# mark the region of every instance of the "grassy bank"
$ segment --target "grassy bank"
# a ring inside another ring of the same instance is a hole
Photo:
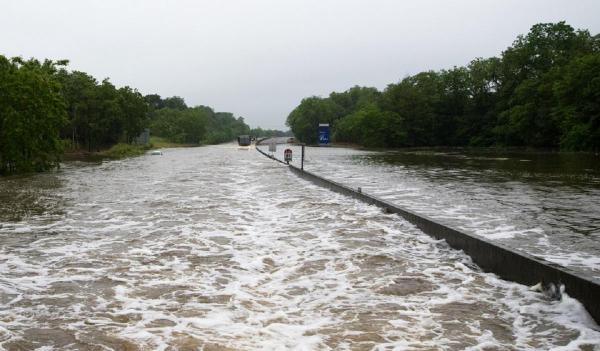
[[[63,160],[70,161],[87,161],[94,162],[101,161],[105,159],[122,159],[122,158],[139,156],[144,154],[149,150],[155,149],[200,146],[195,144],[184,144],[171,142],[163,138],[151,136],[149,145],[137,145],[133,144],[119,143],[108,149],[95,152],[90,152],[84,149],[73,149],[67,148],[63,155]]]
[[[150,149],[149,146],[129,144],[119,143],[106,150],[97,153],[99,157],[103,158],[114,159],[119,159],[123,158],[143,155],[146,151]]]
[[[201,146],[198,144],[190,144],[178,143],[172,142],[164,138],[159,137],[155,136],[151,136],[150,139],[150,149],[165,148],[187,147],[192,147]]]

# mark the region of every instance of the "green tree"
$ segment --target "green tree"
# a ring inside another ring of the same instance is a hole
[[[73,71],[72,73],[63,68],[56,76],[62,87],[61,92],[66,102],[69,119],[67,124],[62,130],[61,135],[63,139],[70,140],[72,148],[85,147],[90,151],[111,146],[119,142],[131,143],[149,123],[149,108],[148,103],[144,97],[134,89],[127,87],[117,89],[107,78],[100,83],[93,77],[83,72]]]
[[[356,86],[344,92],[331,94],[326,98],[312,97],[304,99],[288,116],[287,124],[298,139],[311,143],[316,142],[318,123],[325,122],[332,124],[334,141],[353,142],[369,146],[438,146],[464,145],[485,146],[498,145],[546,147],[574,150],[594,150],[598,148],[597,95],[596,55],[600,53],[600,35],[591,36],[588,31],[575,29],[563,22],[535,24],[526,35],[521,35],[497,58],[475,59],[465,67],[455,67],[448,70],[420,72],[389,85],[381,94],[375,89]]]
[[[587,150],[600,151],[600,52],[581,57],[573,61],[565,68],[561,77],[554,85],[554,91],[558,101],[557,106],[553,112],[557,120],[562,121],[561,126],[562,134],[560,142],[561,148],[574,151]]]
[[[65,103],[60,92],[60,85],[55,78],[58,66],[65,65],[66,61],[53,61],[47,60],[43,62],[33,59],[25,61],[20,58],[8,59],[0,54],[0,174],[20,172],[41,171],[58,166],[62,150],[62,143],[59,137],[60,129],[66,121],[66,114]]]
[[[489,146],[495,143],[494,135],[492,132],[497,120],[497,113],[496,109],[497,99],[497,93],[499,85],[499,67],[501,62],[499,58],[494,58],[483,59],[479,58],[471,61],[467,68],[468,72],[468,87],[469,103],[464,115],[460,120],[456,128],[456,140],[458,145]]]
[[[303,99],[299,106],[294,109],[288,116],[286,123],[291,129],[295,136],[300,140],[307,143],[317,143],[318,139],[318,125],[321,123],[328,123],[332,124],[340,114],[339,110],[339,106],[334,103],[329,99],[325,99],[314,96]]]
[[[328,99],[336,105],[337,105],[336,114],[332,122],[342,117],[352,113],[368,105],[376,102],[380,95],[379,91],[376,88],[355,86],[344,92],[340,93],[333,92],[330,94]]]
[[[393,147],[404,146],[406,142],[406,136],[402,118],[396,113],[389,111],[381,111],[378,106],[374,104],[370,104],[365,106],[351,114],[344,117],[337,122],[335,130],[335,138],[339,141],[357,143],[369,147]]]
[[[144,99],[148,105],[151,110],[157,110],[165,107],[164,101],[162,99],[159,94],[151,94],[144,96]]]
[[[183,98],[176,96],[172,96],[174,97],[170,97],[163,99],[162,104],[163,108],[164,107],[180,110],[184,110],[188,107],[187,106]]]
[[[147,103],[143,96],[137,91],[126,86],[118,90],[118,100],[121,113],[123,133],[124,140],[129,143],[132,143],[135,139],[144,129],[148,124],[148,114],[149,108]]]
[[[450,70],[442,70],[439,75],[439,81],[441,93],[438,105],[434,106],[435,110],[433,138],[435,144],[448,146],[464,144],[459,135],[459,130],[463,125],[462,121],[470,108],[471,102],[469,69],[464,67],[455,67]]]
[[[212,108],[205,106],[188,107],[182,99],[177,97],[169,98],[162,100],[150,97],[153,101],[179,101],[175,105],[166,103],[165,106],[170,105],[175,107],[164,107],[152,112],[151,131],[153,134],[166,138],[173,142],[195,144],[205,143],[214,144],[232,141],[239,135],[250,133],[250,129],[242,117],[235,117],[232,113],[226,112],[214,112]],[[149,96],[145,96],[146,101],[150,101]]]
[[[381,103],[382,110],[394,112],[400,116],[402,121],[403,134],[407,136],[404,142],[406,146],[425,146],[436,145],[435,137],[438,119],[436,115],[436,108],[439,104],[442,91],[440,81],[440,76],[436,72],[430,71],[420,73],[414,76],[408,77],[404,79],[399,83],[389,85],[382,94]]]
[[[87,146],[87,138],[89,135],[89,126],[90,116],[96,103],[95,94],[95,90],[98,84],[95,78],[83,72],[76,71],[70,72],[63,68],[57,74],[57,79],[61,85],[61,92],[67,105],[68,118],[68,122],[62,130],[61,135],[62,138],[71,141],[71,148],[79,148],[81,144]]]
[[[535,24],[527,35],[518,37],[511,47],[502,53],[501,75],[499,124],[495,129],[499,141],[504,144],[511,145],[547,147],[557,146],[560,138],[559,121],[553,118],[552,110],[555,103],[553,92],[553,82],[561,76],[561,68],[576,57],[592,52],[594,44],[588,31],[576,31],[564,22]]]

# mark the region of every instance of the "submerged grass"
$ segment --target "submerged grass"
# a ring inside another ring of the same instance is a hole
[[[186,147],[190,147],[201,146],[197,144],[192,144],[178,143],[172,142],[164,138],[155,136],[151,136],[150,139],[150,146],[152,149],[161,148],[165,148]]]
[[[118,143],[107,150],[99,152],[98,154],[100,157],[112,159],[117,159],[142,155],[151,148],[149,146],[129,144],[123,143]]]
[[[151,136],[149,145],[144,145],[121,143],[115,144],[110,148],[105,150],[90,152],[83,149],[75,148],[67,149],[63,156],[63,160],[71,161],[76,160],[83,161],[98,162],[104,159],[119,159],[144,155],[149,150],[156,149],[201,146],[197,144],[191,144],[175,143],[161,137]]]
[[[119,143],[104,151],[99,152],[98,155],[103,158],[116,159],[143,155],[147,151],[153,149],[198,146],[197,144],[191,144],[175,143],[161,137],[151,136],[149,145],[142,145]]]

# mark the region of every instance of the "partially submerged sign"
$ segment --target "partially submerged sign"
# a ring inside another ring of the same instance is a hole
[[[269,152],[276,152],[276,145],[277,145],[275,141],[271,141],[269,144]]]
[[[288,148],[284,152],[284,160],[287,164],[288,163],[292,161],[292,150]]]

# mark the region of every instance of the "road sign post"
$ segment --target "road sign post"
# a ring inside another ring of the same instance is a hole
[[[284,161],[289,164],[292,160],[292,150],[288,148],[289,149],[285,149],[284,154]]]

